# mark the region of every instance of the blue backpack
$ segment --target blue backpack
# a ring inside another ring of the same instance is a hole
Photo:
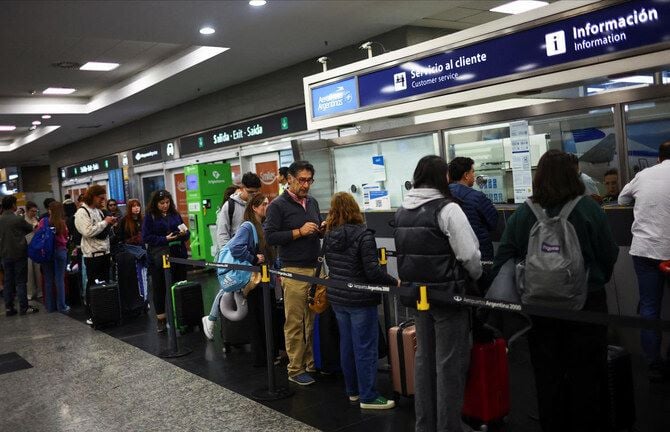
[[[55,228],[49,225],[49,218],[45,216],[43,226],[36,231],[28,247],[28,255],[33,262],[38,263],[45,263],[52,260],[55,246]]]
[[[234,292],[242,290],[249,282],[251,277],[251,272],[241,270],[226,268],[217,268],[217,275],[221,288],[226,292]],[[250,266],[253,264],[248,262],[239,260],[232,255],[227,245],[220,250],[220,251],[217,257],[216,263],[224,263]],[[240,227],[246,224],[250,225],[252,229],[254,241],[254,246],[258,246],[258,237],[255,226],[251,222],[245,221]],[[238,228],[238,234],[240,231]]]

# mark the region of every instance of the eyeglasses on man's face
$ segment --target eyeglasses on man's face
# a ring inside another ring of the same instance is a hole
[[[302,185],[310,185],[314,183],[315,179],[313,178],[299,178],[293,177],[294,180],[298,183]]]

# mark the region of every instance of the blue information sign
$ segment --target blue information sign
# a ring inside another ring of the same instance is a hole
[[[344,80],[311,89],[312,111],[313,118],[325,116],[345,111],[354,110],[359,107],[356,82],[356,78],[352,77]]]
[[[616,53],[670,41],[670,2],[662,0],[639,0],[619,4],[531,29],[409,61],[387,68],[347,79],[338,83],[312,90],[313,118],[326,114],[316,110],[317,103],[316,90],[358,80],[359,105],[326,111],[330,114],[347,109],[371,106],[417,96],[422,97],[434,92],[444,92],[458,87],[506,76],[531,73],[549,67],[563,65],[608,54]]]

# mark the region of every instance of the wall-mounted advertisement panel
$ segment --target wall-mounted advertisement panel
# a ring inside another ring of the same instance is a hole
[[[305,108],[301,107],[296,109],[267,116],[248,121],[237,123],[199,134],[186,137],[180,139],[180,152],[181,156],[259,140],[267,139],[273,137],[307,130]]]
[[[350,111],[408,99],[424,98],[455,91],[459,88],[506,77],[515,78],[537,75],[547,68],[561,67],[566,69],[574,66],[575,62],[596,59],[605,55],[625,53],[635,54],[635,49],[670,43],[670,2],[661,0],[639,0],[619,4],[541,26],[415,59],[367,73],[362,73],[322,87],[311,88],[312,118],[338,113],[339,105],[331,111],[318,111],[319,104],[330,103],[317,91],[350,82],[352,87],[346,90],[352,94],[358,94],[360,104],[346,108]],[[333,96],[333,104],[338,100]]]

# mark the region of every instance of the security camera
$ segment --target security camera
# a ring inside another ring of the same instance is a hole
[[[327,70],[327,64],[329,60],[329,58],[325,56],[323,56],[319,58],[316,61],[322,64],[323,68],[323,72],[326,72]]]
[[[372,47],[373,42],[371,41],[367,41],[359,46],[359,49],[363,50],[367,50],[368,58],[373,58]]]

